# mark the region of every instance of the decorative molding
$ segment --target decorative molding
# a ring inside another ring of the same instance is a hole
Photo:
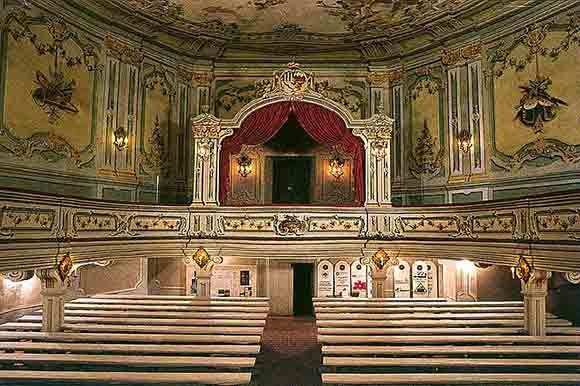
[[[2,206],[0,209],[0,238],[10,238],[14,236],[16,231],[48,231],[53,229],[57,217],[56,210],[50,209],[43,209],[20,207]]]
[[[564,278],[570,283],[576,285],[580,284],[580,272],[565,272],[567,273],[563,273]]]
[[[466,62],[478,59],[480,58],[483,50],[483,46],[481,42],[476,42],[464,47],[459,48],[451,50],[446,49],[442,49],[441,56],[442,63],[446,66],[452,66],[465,64]]]
[[[311,232],[342,232],[344,231],[349,232],[358,231],[359,235],[364,233],[365,227],[365,222],[364,218],[354,218],[340,217],[338,214],[333,217],[310,217],[309,226],[308,230]]]
[[[536,226],[539,233],[551,233],[551,232],[568,234],[570,239],[580,240],[580,209],[561,209],[557,210],[540,211],[536,212],[534,217]]]
[[[12,282],[22,282],[31,279],[35,276],[35,272],[34,270],[31,270],[27,271],[14,271],[1,273],[0,276],[1,276],[8,280]]]
[[[497,152],[490,158],[495,165],[507,171],[516,171],[522,168],[526,163],[531,162],[539,158],[558,159],[570,165],[580,163],[580,145],[573,145],[567,144],[556,139],[550,139],[540,138],[525,145],[514,154],[512,156]]]
[[[140,156],[141,163],[146,171],[151,174],[160,175],[167,164],[168,158],[162,131],[158,117],[156,117],[155,125],[148,140],[150,147],[150,151],[148,152],[142,148]]]
[[[121,62],[130,64],[135,66],[139,66],[143,63],[144,59],[144,52],[142,46],[138,48],[124,42],[116,38],[112,34],[106,33],[104,40],[104,45],[107,51],[107,55],[116,59]]]
[[[299,236],[304,235],[308,231],[310,223],[310,219],[307,217],[300,218],[294,215],[275,215],[273,220],[274,222],[274,228],[277,235],[284,236]]]
[[[427,126],[427,122],[426,121],[420,136],[415,145],[413,153],[409,155],[410,164],[409,169],[415,178],[420,179],[424,177],[431,178],[439,174],[443,165],[443,160],[445,153],[443,148],[436,150],[436,141],[432,138],[430,130]]]
[[[227,232],[259,232],[270,231],[274,232],[274,224],[275,220],[273,216],[271,217],[253,217],[245,216],[241,218],[237,217],[220,217],[219,221],[222,225],[222,228]]]

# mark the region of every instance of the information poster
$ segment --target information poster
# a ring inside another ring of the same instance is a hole
[[[400,265],[393,267],[394,273],[395,295],[396,298],[411,298],[411,277],[410,266],[408,262],[404,261],[400,261]]]
[[[351,287],[350,280],[350,264],[344,261],[340,261],[334,266],[335,274],[335,287],[334,294],[335,296],[346,297],[350,296],[350,291]]]
[[[334,279],[334,272],[333,265],[328,261],[324,260],[319,263],[317,267],[317,297],[333,297]]]
[[[426,262],[422,261],[418,261],[413,264],[412,276],[413,288],[413,297],[428,297],[430,293],[429,291],[428,274],[428,266]]]
[[[355,297],[367,297],[368,286],[367,285],[367,266],[356,261],[351,264],[351,295]]]

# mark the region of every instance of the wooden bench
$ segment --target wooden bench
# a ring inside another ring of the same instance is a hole
[[[419,385],[471,385],[476,384],[497,385],[512,384],[522,385],[526,384],[533,385],[576,385],[580,384],[580,374],[562,374],[558,373],[542,374],[510,373],[503,373],[499,374],[491,373],[472,373],[453,373],[449,374],[443,373],[414,374],[406,373],[400,374],[396,373],[378,374],[354,374],[350,373],[332,374],[322,374],[322,380],[324,384],[347,385],[400,385],[404,384]]]
[[[264,327],[266,323],[265,319],[261,320],[249,319],[250,320],[227,319],[172,319],[150,318],[129,318],[107,317],[75,317],[66,315],[64,321],[69,324],[79,323],[102,324],[129,324],[138,325],[190,326],[253,326]],[[27,315],[20,318],[19,321],[26,322],[42,322],[42,315]]]
[[[19,351],[26,352],[55,352],[78,353],[87,353],[136,354],[161,355],[173,354],[186,355],[192,354],[203,355],[257,355],[260,351],[260,345],[219,345],[215,344],[199,345],[192,345],[184,344],[176,345],[168,344],[164,345],[154,344],[111,344],[97,343],[33,342],[0,342],[0,351],[9,352]]]
[[[87,333],[89,332],[79,333],[68,332],[62,333],[47,333],[35,331],[0,331],[0,341],[28,340],[35,341],[60,342],[110,342],[133,343],[168,344],[259,344],[261,341],[261,336],[257,335],[225,335],[221,334],[205,335],[194,335],[163,333],[156,334],[152,333]]]
[[[125,304],[94,304],[72,303],[67,303],[65,306],[65,310],[70,309],[101,310],[136,310],[159,311],[181,311],[204,312],[228,312],[251,313],[269,313],[269,307],[255,307],[233,306],[176,306]]]
[[[556,367],[561,371],[565,368],[574,368],[580,372],[580,360],[576,359],[523,359],[519,358],[501,359],[475,358],[371,358],[349,357],[325,357],[323,360],[323,366],[339,366],[346,370],[355,368],[372,367],[395,367],[399,368],[403,367],[422,368],[485,368],[503,368],[522,367],[527,368],[532,367],[536,368],[543,367]]]
[[[0,371],[0,382],[4,385],[22,385],[22,382],[62,382],[68,385],[74,384],[80,384],[88,382],[132,384],[140,385],[147,384],[168,385],[183,384],[190,385],[194,384],[209,385],[236,385],[249,384],[251,379],[251,373],[220,373],[216,372],[194,373],[165,373],[145,372],[141,373],[135,372],[100,372],[70,371]]]
[[[424,307],[420,306],[414,307],[392,307],[321,307],[315,308],[315,314],[328,313],[337,313],[341,314],[352,313],[377,313],[381,314],[390,313],[456,313],[505,313],[509,312],[524,313],[524,307],[506,307],[484,308],[470,307],[472,308],[458,307]]]
[[[369,335],[373,336],[384,335],[472,335],[519,335],[524,333],[523,328],[510,328],[506,327],[492,328],[481,327],[467,328],[439,328],[435,327],[423,328],[340,328],[318,327],[318,335]]]
[[[484,337],[477,335],[461,335],[417,336],[387,335],[380,336],[358,335],[326,335],[318,334],[318,342],[325,344],[391,344],[410,345],[437,344],[449,345],[447,344],[476,345],[485,342],[485,344],[502,344],[525,345],[580,345],[580,336],[559,336],[539,337],[523,335],[508,336],[488,335]]]
[[[348,313],[344,314],[328,313],[320,313],[316,315],[317,320],[335,320],[338,318],[341,320],[438,320],[442,319],[475,320],[520,319],[524,319],[524,313],[512,313]],[[547,314],[547,319],[557,319],[555,315]]]
[[[339,297],[315,297],[312,302],[334,302],[339,303],[347,301],[373,302],[391,302],[395,303],[402,302],[415,302],[419,303],[430,302],[447,302],[451,300],[444,298],[367,298],[349,297],[345,298]]]
[[[69,303],[74,304],[115,304],[138,305],[160,305],[173,306],[171,305],[184,306],[190,305],[197,306],[212,306],[219,307],[217,306],[256,307],[269,307],[269,302],[245,302],[239,301],[233,302],[229,301],[207,300],[166,300],[144,299],[111,299],[89,298],[79,298]]]
[[[131,355],[97,355],[75,354],[67,354],[9,353],[0,353],[0,365],[4,366],[17,364],[30,365],[40,365],[44,366],[51,365],[76,365],[136,367],[153,367],[159,369],[168,367],[173,368],[181,367],[184,368],[192,368],[196,367],[207,368],[222,368],[245,369],[254,367],[255,363],[255,358],[242,357],[200,357],[178,356],[153,356]]]
[[[456,308],[488,308],[519,307],[523,307],[523,302],[519,301],[499,302],[394,302],[386,300],[382,302],[377,301],[373,302],[361,301],[324,302],[313,302],[314,308],[333,307],[358,307],[362,308],[369,307],[389,307],[393,308],[402,307],[433,307]]]
[[[524,320],[501,320],[503,319],[489,320],[484,319],[478,320],[447,320],[442,319],[438,320],[316,320],[317,327],[440,327],[475,326],[522,327],[524,326]],[[547,321],[547,326],[552,327],[560,327],[573,325],[569,321],[560,319],[551,319]]]
[[[486,346],[454,346],[450,345],[438,346],[427,345],[407,346],[343,346],[339,345],[322,347],[322,354],[333,356],[362,356],[385,355],[398,357],[399,356],[434,355],[456,356],[497,355],[511,355],[515,354],[529,356],[554,355],[572,355],[577,356],[580,352],[580,346],[567,346],[559,345],[547,346],[515,345],[489,345],[490,342],[484,339],[480,342]]]
[[[207,299],[196,296],[180,295],[146,295],[124,294],[98,294],[90,296],[90,298],[101,299],[140,299],[163,300],[207,300]],[[268,302],[270,299],[266,297],[212,297],[208,300],[229,301],[260,302]]]
[[[160,311],[131,311],[101,310],[65,309],[65,316],[86,316],[103,317],[128,318],[168,318],[191,319],[240,319],[263,320],[267,318],[268,313],[259,313],[213,312],[182,312]],[[42,310],[37,310],[32,314],[42,314]]]
[[[261,336],[263,329],[262,327],[225,327],[220,326],[216,327],[178,326],[172,326],[168,328],[164,326],[136,325],[123,325],[75,324],[69,324],[65,323],[62,330],[74,331],[101,332],[150,333],[164,333],[187,334],[193,335],[198,334],[243,335],[254,335]],[[42,328],[42,323],[24,323],[13,322],[1,325],[0,329],[7,330],[34,331],[38,331]]]

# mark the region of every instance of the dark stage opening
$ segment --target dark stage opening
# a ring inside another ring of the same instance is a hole
[[[295,157],[272,157],[273,171],[273,177],[272,204],[311,204],[311,180],[313,169],[314,161],[312,157],[297,156]]]
[[[313,303],[312,299],[313,295],[313,264],[297,263],[299,264],[293,264],[293,310],[295,316],[313,316]]]

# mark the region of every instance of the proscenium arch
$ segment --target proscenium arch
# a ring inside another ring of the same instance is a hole
[[[224,129],[232,129],[228,133],[220,138],[220,143],[226,138],[234,134],[235,130],[240,128],[244,120],[248,118],[251,114],[260,109],[273,104],[277,103],[294,101],[315,104],[335,113],[344,121],[347,128],[357,137],[362,139],[365,150],[365,154],[368,144],[368,139],[355,129],[362,130],[368,126],[370,120],[366,119],[354,119],[348,109],[341,105],[327,98],[310,94],[306,94],[302,96],[293,98],[286,95],[278,95],[265,97],[253,100],[241,108],[235,116],[231,119],[221,121],[221,127]]]

